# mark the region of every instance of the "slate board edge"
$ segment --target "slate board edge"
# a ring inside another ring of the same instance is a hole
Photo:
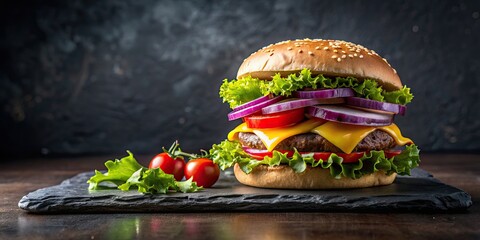
[[[241,211],[245,212],[252,211],[320,211],[363,212],[393,212],[400,211],[404,212],[417,211],[433,212],[460,211],[467,209],[473,204],[469,194],[457,188],[445,184],[435,179],[431,175],[427,176],[439,184],[441,184],[457,190],[449,195],[437,195],[433,198],[437,205],[432,205],[432,198],[423,199],[407,197],[401,202],[391,200],[396,195],[376,196],[377,204],[365,204],[363,197],[349,199],[350,205],[353,201],[357,206],[351,207],[328,202],[332,199],[312,196],[284,195],[278,195],[271,197],[254,195],[230,194],[204,198],[195,197],[195,204],[184,204],[179,208],[178,201],[189,197],[182,195],[177,197],[159,198],[152,196],[147,198],[143,195],[133,196],[131,200],[142,200],[141,209],[127,207],[131,205],[130,200],[113,195],[90,196],[81,198],[76,198],[69,202],[67,197],[60,204],[51,204],[51,201],[58,201],[53,194],[41,199],[29,198],[38,192],[60,187],[72,185],[93,172],[85,172],[68,179],[57,185],[39,189],[28,194],[21,199],[18,204],[20,208],[32,213],[48,214],[63,213],[97,213],[102,212],[106,213],[133,212],[204,212],[227,211],[234,212]],[[92,204],[86,209],[82,200],[86,201],[99,198],[110,201],[115,204]],[[211,200],[217,198],[231,198],[234,197],[243,197],[242,202],[227,205],[224,201]],[[228,205],[228,211],[224,207]],[[397,204],[392,207],[393,203]]]

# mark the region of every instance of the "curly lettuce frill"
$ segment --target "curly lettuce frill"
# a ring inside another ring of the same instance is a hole
[[[343,159],[339,156],[333,153],[327,160],[314,160],[313,153],[309,154],[301,154],[297,151],[290,157],[285,153],[274,151],[272,157],[267,156],[262,160],[253,159],[246,153],[243,150],[240,143],[224,140],[223,142],[213,145],[209,153],[215,163],[219,165],[222,170],[231,167],[237,163],[244,172],[248,174],[256,167],[260,165],[277,166],[281,164],[288,165],[293,168],[294,171],[298,173],[305,171],[307,165],[313,167],[319,167],[330,170],[331,176],[338,179],[344,177],[355,179],[379,171],[383,171],[388,175],[395,173],[402,175],[410,175],[410,170],[418,166],[420,161],[419,156],[419,150],[415,144],[407,145],[405,149],[398,155],[391,158],[387,158],[383,151],[370,151],[362,156],[357,163],[343,163]]]
[[[287,96],[291,96],[294,91],[300,90],[305,88],[318,89],[327,88],[325,89],[344,88],[350,88],[354,90],[357,97],[361,97],[378,101],[387,102],[404,105],[410,103],[414,96],[410,93],[410,89],[405,86],[401,90],[386,92],[375,80],[367,79],[360,81],[353,77],[339,77],[331,78],[321,75],[312,76],[311,71],[307,69],[303,69],[299,74],[291,74],[286,77],[282,77],[278,74],[274,75],[271,81],[265,81],[249,76],[239,79],[228,81],[226,78],[220,88],[219,94],[223,101],[229,103],[230,107],[232,108],[255,99],[269,94]]]

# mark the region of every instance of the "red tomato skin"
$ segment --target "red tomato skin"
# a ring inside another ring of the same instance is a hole
[[[196,185],[206,188],[213,186],[218,179],[220,174],[220,170],[217,164],[213,163],[213,161],[209,159],[203,158],[194,159],[187,162],[185,168],[185,178],[189,180],[192,176],[194,181],[198,184]]]
[[[184,174],[185,163],[183,159],[178,157],[174,159],[166,153],[165,152],[163,153],[158,154],[150,161],[149,168],[151,169],[156,168],[160,168],[164,172],[168,174],[173,174],[175,179],[179,181],[183,178]]]
[[[176,181],[180,181],[182,180],[184,176],[184,172],[186,164],[184,160],[181,158],[177,158],[176,160],[175,158],[174,169],[173,174]]]
[[[274,128],[287,126],[295,124],[301,121],[305,118],[304,115],[304,108],[299,108],[301,109],[297,109],[271,114],[267,114],[255,115],[244,117],[244,120],[248,128]]]
[[[403,151],[399,150],[385,150],[384,152],[386,157],[389,158],[391,158],[395,156],[400,154]]]
[[[361,157],[366,153],[364,152],[353,152],[349,154],[341,153],[337,153],[337,155],[343,158],[343,163],[351,163],[358,162]]]
[[[364,152],[353,152],[349,154],[343,153],[337,153],[335,154],[343,158],[343,163],[351,163],[358,162],[358,160],[366,153]],[[329,152],[312,152],[313,154],[313,158],[317,160],[327,160],[330,156],[333,153]],[[272,157],[272,152],[267,152],[269,151],[259,152],[261,151],[257,152],[259,153],[249,154],[252,158],[259,160],[262,160],[266,156]],[[293,156],[294,152],[295,151],[283,150],[276,150],[283,153],[287,153],[288,158],[289,157]],[[309,154],[309,152],[299,152],[302,154]]]
[[[366,152],[353,152],[349,154],[343,153],[334,153],[339,156],[343,158],[343,163],[353,163],[358,162],[361,157],[363,157]],[[254,153],[247,153],[249,156],[255,159],[259,160],[263,160],[265,156],[272,157],[273,153],[272,152],[264,151],[261,150]],[[313,158],[317,160],[327,160],[330,156],[333,153],[329,152],[312,152],[313,154]],[[387,158],[391,158],[399,154],[403,151],[399,150],[384,150],[385,157]],[[287,150],[275,150],[283,153],[287,153],[288,158],[289,157],[293,156],[294,152],[295,151]],[[302,154],[309,154],[309,152],[299,152]]]

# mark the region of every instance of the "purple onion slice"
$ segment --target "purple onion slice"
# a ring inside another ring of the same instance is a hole
[[[398,104],[383,102],[368,99],[356,97],[348,97],[345,102],[349,105],[363,108],[376,110],[389,112],[397,114],[404,115],[406,111],[406,106]]]
[[[320,90],[304,91],[296,91],[293,95],[299,98],[322,98],[320,99],[327,98],[350,97],[354,97],[354,92],[352,89],[348,88],[339,88],[335,89],[324,89]]]
[[[344,98],[331,98],[327,99],[294,99],[286,101],[279,102],[268,106],[263,108],[262,109],[262,113],[265,114],[271,114],[290,110],[321,104],[334,104],[343,103],[345,102]]]
[[[313,106],[307,107],[307,114],[322,119],[329,121],[333,121],[348,124],[367,126],[386,126],[392,124],[394,115],[390,114],[386,114],[374,113],[342,106],[336,106],[330,105],[328,106]]]
[[[263,96],[248,102],[238,106],[234,108],[233,107],[233,111],[237,111],[251,106],[255,105],[268,100],[270,99],[270,96],[268,95],[264,96]]]
[[[282,96],[278,96],[265,101],[261,102],[255,105],[250,106],[239,110],[233,111],[228,114],[228,120],[232,121],[246,116],[250,115],[259,111],[263,108],[279,101],[285,98]]]

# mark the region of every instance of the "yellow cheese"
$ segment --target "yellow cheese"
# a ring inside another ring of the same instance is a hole
[[[322,125],[311,130],[311,132],[315,133],[320,135],[346,153],[351,153],[353,149],[357,146],[359,142],[369,134],[375,130],[375,127],[371,127],[343,124],[330,121]]]
[[[320,135],[346,153],[351,153],[353,150],[365,137],[376,129],[384,131],[391,135],[397,144],[402,146],[409,143],[414,143],[410,139],[403,137],[397,125],[393,124],[387,126],[377,127],[373,127],[361,126],[345,124],[334,122],[328,122],[314,129],[313,128],[311,132],[315,133]]]
[[[408,144],[413,144],[413,141],[410,139],[402,136],[400,130],[396,124],[393,124],[388,126],[382,127],[377,128],[386,132],[391,135],[398,145],[402,146]]]
[[[272,151],[280,142],[292,136],[309,132],[315,133],[320,135],[346,153],[351,153],[361,140],[376,129],[384,131],[391,135],[397,144],[402,146],[403,145],[413,143],[409,138],[403,137],[397,125],[393,124],[381,127],[371,127],[345,124],[334,122],[328,122],[311,119],[296,125],[284,128],[256,129],[248,128],[245,123],[240,124],[228,134],[228,141],[238,140],[238,132],[250,132],[256,134],[261,140],[266,147],[268,151]]]
[[[248,128],[244,122],[238,126],[228,134],[228,140],[232,141],[238,139],[238,132],[252,132],[258,136],[266,147],[268,151],[273,151],[276,145],[287,138],[296,135],[310,132],[310,130],[324,123],[326,121],[311,119],[290,127],[282,128],[276,128],[254,129]]]

